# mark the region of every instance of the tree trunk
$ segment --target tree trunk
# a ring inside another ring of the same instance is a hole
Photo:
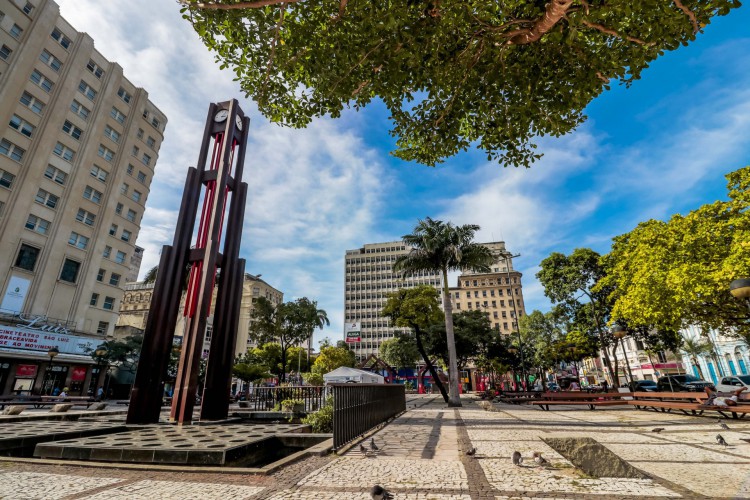
[[[286,360],[286,349],[283,343],[280,343],[281,347],[281,364],[280,383],[285,382]]]
[[[574,0],[553,0],[546,4],[545,14],[539,19],[534,24],[530,29],[523,29],[513,33],[509,43],[513,44],[529,44],[537,41],[566,15],[567,10],[572,6]]]
[[[612,358],[614,362],[614,371],[611,367],[612,365],[610,364],[610,375],[613,377],[612,386],[616,388],[620,386],[619,379],[619,366],[617,362],[616,343],[615,344],[615,348],[613,349]],[[606,357],[607,350],[605,347],[604,351]]]
[[[456,352],[454,334],[452,312],[452,305],[449,293],[447,269],[442,270],[444,284],[443,287],[443,299],[445,318],[447,344],[449,359],[449,399],[448,403],[449,407],[460,407],[462,406],[459,394],[459,375],[457,365],[457,356]]]
[[[625,348],[623,339],[619,339],[622,347],[625,363],[630,380],[631,384],[634,380],[632,373],[632,372]]]
[[[437,371],[432,364],[426,352],[422,343],[420,331],[418,327],[414,327],[416,344],[418,350],[422,356],[429,371],[433,379],[433,383],[437,386],[446,403],[449,403],[449,397],[444,386],[438,376]],[[422,374],[422,384],[424,388],[424,379]]]
[[[604,357],[606,367],[610,370],[610,375],[614,378],[612,382],[615,387],[619,387],[619,379],[617,376],[617,367],[613,370],[608,351],[604,346],[606,345],[604,334],[597,313],[595,300],[588,292],[584,291],[591,301],[592,307],[592,313],[600,340]]]

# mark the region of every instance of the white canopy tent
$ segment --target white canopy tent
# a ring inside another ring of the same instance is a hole
[[[337,383],[364,383],[383,384],[385,381],[384,377],[374,373],[350,367],[340,367],[328,373],[323,375],[324,380],[326,384]]]

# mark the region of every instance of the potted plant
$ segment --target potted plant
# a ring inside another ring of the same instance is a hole
[[[281,402],[281,408],[283,412],[301,413],[305,411],[305,402],[300,399],[286,399]]]

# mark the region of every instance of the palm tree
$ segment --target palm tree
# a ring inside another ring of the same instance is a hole
[[[473,242],[475,232],[481,228],[477,225],[469,225],[457,226],[428,218],[419,221],[412,234],[403,236],[403,241],[412,248],[408,255],[397,258],[393,267],[396,272],[401,272],[405,278],[421,271],[441,272],[443,280],[443,301],[449,362],[450,387],[449,392],[449,406],[459,407],[461,404],[458,389],[459,378],[453,326],[452,308],[448,283],[448,271],[458,270],[462,271],[491,272],[490,265],[496,260],[488,247]]]
[[[704,355],[712,353],[712,348],[708,343],[697,338],[685,338],[681,347],[681,350],[685,352],[689,357],[691,361],[697,368],[701,379],[703,379],[703,375],[697,358]]]
[[[145,284],[155,283],[157,277],[158,271],[158,265],[153,267],[147,272],[142,281]]]

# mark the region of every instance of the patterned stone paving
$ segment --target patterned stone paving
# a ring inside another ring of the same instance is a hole
[[[43,458],[63,458],[81,460],[117,461],[144,463],[223,464],[230,460],[237,458],[241,451],[259,442],[277,434],[304,430],[307,426],[295,424],[268,424],[264,425],[240,424],[181,426],[164,424],[136,430],[92,437],[64,440],[37,445],[34,455]]]
[[[397,500],[498,500],[557,499],[604,500],[652,500],[674,498],[750,498],[750,445],[740,439],[750,439],[750,420],[728,420],[731,430],[721,430],[714,419],[642,411],[619,407],[591,411],[577,407],[557,408],[549,412],[530,407],[496,404],[493,411],[484,411],[468,397],[463,408],[449,409],[436,397],[409,397],[408,412],[373,435],[380,450],[363,456],[357,445],[339,457],[310,457],[268,476],[209,474],[194,470],[184,473],[87,468],[6,462],[0,463],[0,498],[133,499],[176,499],[225,500],[232,498],[255,500],[368,500],[367,490],[376,482],[388,488]],[[545,444],[542,437],[590,437],[649,475],[652,479],[591,478]],[[539,450],[553,465],[549,468],[536,467],[530,454]],[[213,439],[229,443],[240,436],[226,428]],[[512,451],[520,451],[526,460],[519,468],[508,459]],[[715,434],[721,433],[730,444],[726,449],[715,444]],[[474,457],[465,456],[464,451],[473,446],[478,450]],[[653,427],[665,427],[662,433],[651,433]]]

